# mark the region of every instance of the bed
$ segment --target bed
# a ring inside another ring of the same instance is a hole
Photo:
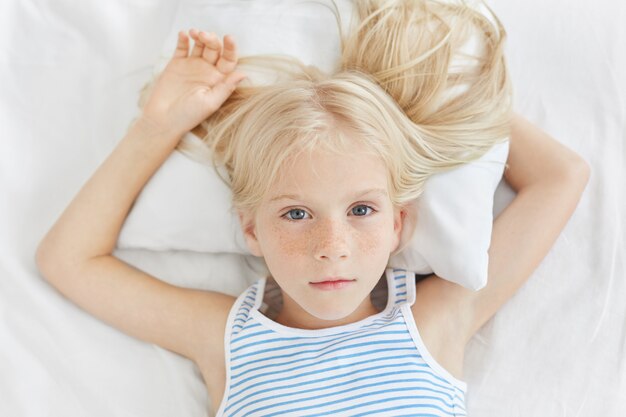
[[[328,9],[310,2],[250,0],[111,1],[97,2],[10,0],[0,5],[0,133],[0,415],[21,417],[60,416],[124,417],[155,416],[207,416],[209,401],[199,370],[188,359],[128,336],[80,310],[41,278],[33,256],[38,243],[87,179],[115,146],[136,114],[139,90],[173,49],[176,31],[193,27],[233,34],[240,43],[241,55],[262,43],[268,52],[292,52],[305,62],[328,68],[332,66],[337,43],[333,17]],[[507,56],[515,92],[514,109],[583,157],[591,166],[591,179],[577,209],[545,259],[522,288],[472,339],[466,351],[464,379],[468,384],[467,411],[471,417],[580,417],[626,417],[626,58],[625,3],[610,0],[554,2],[500,0],[489,3],[508,31]],[[117,248],[115,255],[170,283],[239,295],[262,271],[243,253],[163,249]],[[493,212],[495,216],[513,199],[512,189],[502,180],[494,193]]]

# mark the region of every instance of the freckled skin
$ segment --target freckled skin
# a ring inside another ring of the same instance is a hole
[[[240,213],[245,238],[253,254],[264,258],[272,277],[282,289],[284,308],[275,320],[285,326],[308,329],[319,329],[346,324],[361,320],[378,312],[371,303],[369,294],[383,275],[391,253],[398,247],[404,215],[398,207],[394,209],[389,196],[386,167],[382,161],[361,151],[355,144],[354,153],[348,156],[341,156],[323,151],[314,151],[310,157],[302,155],[298,157],[289,172],[284,172],[262,203],[254,218],[246,213]],[[342,290],[322,291],[313,287],[309,282],[322,280],[326,277],[338,275],[357,281]],[[378,187],[387,191],[387,196],[371,194],[353,198],[354,192]],[[269,201],[272,197],[286,193],[299,195],[299,200]]]
[[[280,250],[285,256],[295,256],[300,253],[306,251],[307,242],[302,239],[294,239],[293,235],[287,231],[283,231],[279,228],[275,226],[272,226],[272,233],[276,236]]]

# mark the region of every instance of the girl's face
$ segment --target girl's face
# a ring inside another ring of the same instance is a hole
[[[270,272],[282,290],[284,305],[279,317],[293,327],[310,328],[321,328],[354,322],[375,313],[369,295],[385,271],[390,255],[399,246],[404,212],[393,208],[388,192],[386,167],[382,161],[355,148],[351,155],[342,156],[322,151],[314,151],[310,157],[305,153],[298,157],[289,172],[284,172],[263,201],[254,220],[242,215],[241,220],[247,242],[253,254],[264,258]],[[327,291],[321,290],[310,283],[323,281],[328,277],[342,277],[356,280],[344,288]]]

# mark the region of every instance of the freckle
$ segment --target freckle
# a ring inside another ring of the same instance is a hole
[[[294,256],[302,253],[305,247],[306,243],[302,237],[298,237],[291,233],[281,230],[277,227],[273,227],[273,233],[277,238],[279,249],[282,253],[288,256]]]
[[[377,233],[375,234],[367,233],[359,237],[360,243],[360,249],[364,254],[373,255],[379,252],[383,243],[381,235]]]

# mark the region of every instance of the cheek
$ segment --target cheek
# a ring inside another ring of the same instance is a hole
[[[274,224],[269,227],[268,231],[270,237],[272,250],[276,253],[287,256],[294,256],[302,254],[306,252],[308,239],[303,234],[303,232],[294,227],[280,227],[282,225]]]
[[[386,245],[386,240],[383,234],[379,229],[375,231],[365,232],[358,233],[360,237],[358,241],[359,249],[364,255],[373,257],[377,254],[381,252],[382,248]]]
[[[393,221],[382,217],[377,221],[367,225],[357,230],[354,235],[354,248],[359,250],[365,257],[370,257],[374,258],[382,256],[388,256],[390,243],[393,241]]]

